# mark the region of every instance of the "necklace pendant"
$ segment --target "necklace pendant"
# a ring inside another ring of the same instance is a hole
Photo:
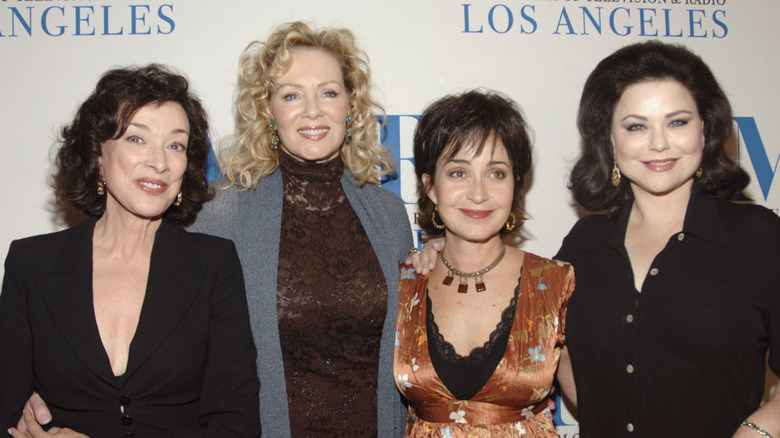
[[[486,287],[483,279],[481,275],[475,278],[475,284],[477,293],[478,292],[482,292],[486,290]]]
[[[468,284],[466,283],[460,283],[458,286],[457,292],[459,293],[463,293],[463,294],[467,293],[468,288]]]
[[[453,273],[448,271],[448,273],[447,275],[444,279],[442,283],[443,285],[447,286],[451,285],[454,279],[453,274]]]

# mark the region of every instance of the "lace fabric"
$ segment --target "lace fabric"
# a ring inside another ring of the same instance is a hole
[[[447,341],[440,332],[435,320],[429,295],[426,296],[427,304],[426,326],[428,331],[429,350],[433,365],[442,381],[453,394],[460,399],[468,399],[474,396],[484,385],[489,379],[505,352],[510,332],[514,322],[519,291],[520,277],[508,306],[502,311],[501,318],[483,346],[472,349],[467,357],[457,353],[451,343]]]

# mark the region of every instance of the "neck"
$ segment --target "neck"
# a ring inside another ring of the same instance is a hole
[[[631,220],[649,225],[674,225],[681,229],[684,222],[686,212],[691,195],[692,183],[680,187],[672,192],[661,195],[654,195],[643,192],[634,191],[634,201],[631,213]]]
[[[449,262],[458,270],[464,272],[472,272],[480,270],[484,268],[495,260],[501,252],[503,245],[499,234],[497,234],[484,242],[469,242],[450,235],[447,236],[447,243],[442,253]]]
[[[93,242],[103,248],[129,256],[140,251],[149,251],[153,245],[156,232],[161,223],[161,218],[151,219],[140,218],[127,213],[123,214],[111,211],[107,208],[102,217],[96,222],[93,237]]]

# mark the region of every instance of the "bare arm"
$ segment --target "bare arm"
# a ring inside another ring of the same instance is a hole
[[[760,428],[774,438],[780,437],[780,398],[778,395],[780,382],[772,388],[770,399],[746,419],[746,422],[750,422]],[[758,431],[745,425],[741,425],[737,430],[732,438],[759,438],[763,436]]]
[[[564,400],[571,406],[576,407],[577,403],[576,387],[574,379],[570,356],[568,352],[568,348],[564,346],[561,353],[556,375]]]

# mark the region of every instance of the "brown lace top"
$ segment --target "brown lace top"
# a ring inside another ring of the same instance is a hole
[[[346,197],[340,181],[344,168],[340,156],[326,163],[300,162],[280,151],[280,167],[283,176],[284,194],[277,288],[277,307],[292,436],[309,436],[372,437],[377,435],[377,380],[380,340],[387,307],[387,289],[381,267],[363,227]]]

